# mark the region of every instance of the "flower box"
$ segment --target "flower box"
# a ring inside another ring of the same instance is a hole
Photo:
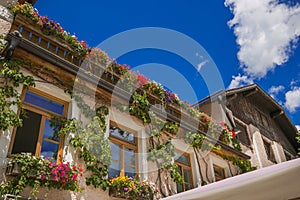
[[[29,18],[21,14],[16,14],[10,32],[17,31],[21,33],[23,38],[26,39],[35,44],[68,61],[76,65],[76,66],[80,66],[85,58],[86,55],[81,55],[74,50],[70,44],[69,44],[61,38],[57,36],[51,35],[45,35],[42,31],[40,26],[35,22]]]
[[[124,188],[116,187],[118,186],[112,186],[114,187],[110,187],[109,190],[109,195],[112,197],[120,198],[129,199],[133,199],[133,198],[130,194],[125,191],[124,192]]]

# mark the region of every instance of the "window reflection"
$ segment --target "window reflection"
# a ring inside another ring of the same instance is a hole
[[[133,134],[123,130],[119,128],[114,126],[110,126],[110,135],[114,136],[121,139],[129,142],[134,143],[134,136]]]
[[[118,176],[123,175],[134,178],[136,175],[136,157],[137,147],[135,143],[135,139],[134,134],[131,133],[114,126],[110,126],[110,136],[114,136],[110,138],[110,139],[112,162],[109,168],[109,177],[114,177]]]
[[[178,168],[178,172],[180,173],[184,180],[182,184],[178,183],[177,184],[177,193],[183,192],[188,190],[192,188],[193,184],[192,178],[192,174],[189,154],[185,153],[181,153],[175,152],[175,163],[177,164]]]

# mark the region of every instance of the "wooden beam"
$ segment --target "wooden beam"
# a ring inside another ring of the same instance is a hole
[[[244,94],[244,97],[248,97],[256,93],[258,90],[259,89],[255,88],[254,91],[252,91],[246,94]]]
[[[236,93],[234,93],[234,94],[227,97],[228,100],[235,100],[233,99],[237,98],[238,94]]]
[[[283,110],[277,110],[270,113],[271,118],[275,119],[276,118],[285,113],[284,112]]]

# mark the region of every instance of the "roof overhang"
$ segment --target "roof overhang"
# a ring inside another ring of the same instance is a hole
[[[235,98],[237,94],[241,93],[246,97],[253,100],[259,106],[265,108],[273,119],[279,126],[286,135],[289,140],[294,147],[295,149],[300,148],[300,144],[295,140],[297,130],[296,128],[289,118],[284,110],[280,104],[279,104],[270,96],[256,84],[251,84],[253,85],[250,85],[238,88],[232,89],[226,91],[226,97],[227,99],[231,98]]]
[[[267,167],[230,178],[204,186],[199,187],[188,191],[165,198],[162,200],[194,200],[222,200],[226,199],[235,200],[272,200],[276,199],[293,200],[300,199],[300,192],[299,188],[300,182],[300,158],[268,167]]]

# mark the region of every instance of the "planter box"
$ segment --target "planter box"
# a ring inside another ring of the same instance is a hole
[[[126,193],[124,190],[124,188],[120,188],[116,186],[115,187],[111,187],[109,190],[109,195],[112,197],[125,199],[134,200],[152,200],[154,199],[153,195],[149,195],[149,197],[147,197],[139,196],[135,197],[129,193]]]
[[[72,49],[68,43],[62,39],[61,38],[50,35],[49,36],[44,34],[43,33],[38,25],[33,21],[25,16],[21,14],[17,14],[14,19],[10,32],[17,31],[19,31],[22,35],[23,39],[29,40],[31,42],[41,47],[62,58],[76,65],[76,66],[80,66],[82,63],[85,57],[80,55]]]

